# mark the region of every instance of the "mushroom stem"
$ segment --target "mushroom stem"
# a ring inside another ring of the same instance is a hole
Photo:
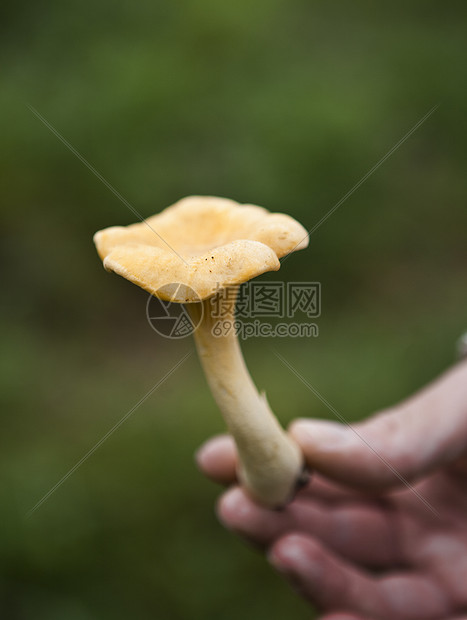
[[[270,409],[264,394],[259,394],[246,367],[239,344],[235,328],[235,300],[228,309],[223,307],[222,320],[213,316],[214,305],[211,297],[199,303],[187,304],[196,328],[194,335],[199,357],[211,390],[237,446],[239,461],[237,473],[240,481],[253,498],[265,505],[272,507],[282,506],[291,500],[297,487],[303,482],[304,473],[303,458],[298,445],[286,434]],[[218,330],[213,330],[219,320],[221,335],[215,335]],[[230,302],[235,293],[226,297]]]

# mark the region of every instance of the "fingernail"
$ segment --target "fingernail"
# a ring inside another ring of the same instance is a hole
[[[218,453],[223,443],[223,439],[219,437],[211,439],[201,445],[199,449],[195,453],[194,458],[197,465],[202,469],[209,465],[209,461]]]
[[[281,541],[279,545],[271,550],[268,556],[268,560],[273,567],[280,572],[290,574],[305,570],[308,562],[306,554],[303,548],[303,541],[297,536],[289,535],[286,540]]]
[[[226,527],[233,528],[239,522],[241,522],[250,515],[253,509],[249,501],[246,497],[244,492],[238,487],[237,487],[230,490],[221,497],[217,507],[217,515],[219,519]]]
[[[204,446],[204,445],[197,449],[194,455],[194,459],[196,464],[200,469],[204,469],[206,458],[206,453],[210,454],[209,453],[209,448]]]

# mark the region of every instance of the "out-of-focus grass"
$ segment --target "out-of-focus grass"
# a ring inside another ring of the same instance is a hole
[[[224,428],[193,354],[27,521],[25,513],[193,346],[190,341],[168,343],[159,339],[144,321],[145,295],[119,278],[104,274],[91,242],[93,232],[105,226],[130,223],[136,218],[27,110],[26,101],[38,109],[145,217],[187,194],[217,194],[291,213],[310,228],[436,103],[441,105],[431,118],[313,234],[309,249],[287,260],[280,273],[267,278],[322,282],[323,302],[319,338],[306,340],[257,340],[244,343],[247,364],[284,424],[298,416],[331,417],[331,412],[273,355],[272,345],[350,422],[394,403],[429,381],[453,361],[454,341],[465,327],[467,308],[465,232],[467,228],[465,158],[467,92],[461,82],[466,60],[464,3],[451,2],[444,8],[420,2],[374,7],[370,3],[266,1],[224,3],[202,0],[174,3],[48,2],[32,4],[22,0],[3,3],[1,117],[2,317],[0,386],[2,399],[0,553],[0,613],[12,620],[195,618],[310,618],[310,611],[266,565],[263,558],[220,528],[212,508],[219,491],[196,471],[192,456],[201,441]]]

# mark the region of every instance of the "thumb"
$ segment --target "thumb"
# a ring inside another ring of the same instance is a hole
[[[456,459],[467,451],[467,361],[451,369],[430,385],[400,405],[375,415],[362,422],[351,425],[320,420],[300,419],[291,424],[290,433],[300,446],[310,467],[340,482],[369,489],[377,489],[389,486],[399,485],[407,480],[412,480]]]

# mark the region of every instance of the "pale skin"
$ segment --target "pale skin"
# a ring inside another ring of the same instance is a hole
[[[300,593],[323,613],[319,620],[467,620],[467,361],[463,361],[409,399],[350,427],[337,423],[306,419],[295,420],[288,431],[302,449],[306,461],[314,473],[310,482],[283,511],[273,511],[255,504],[236,483],[237,456],[233,442],[226,436],[217,437],[204,444],[196,456],[200,468],[210,479],[233,486],[221,496],[217,507],[219,518],[225,526],[263,549],[269,561]]]

